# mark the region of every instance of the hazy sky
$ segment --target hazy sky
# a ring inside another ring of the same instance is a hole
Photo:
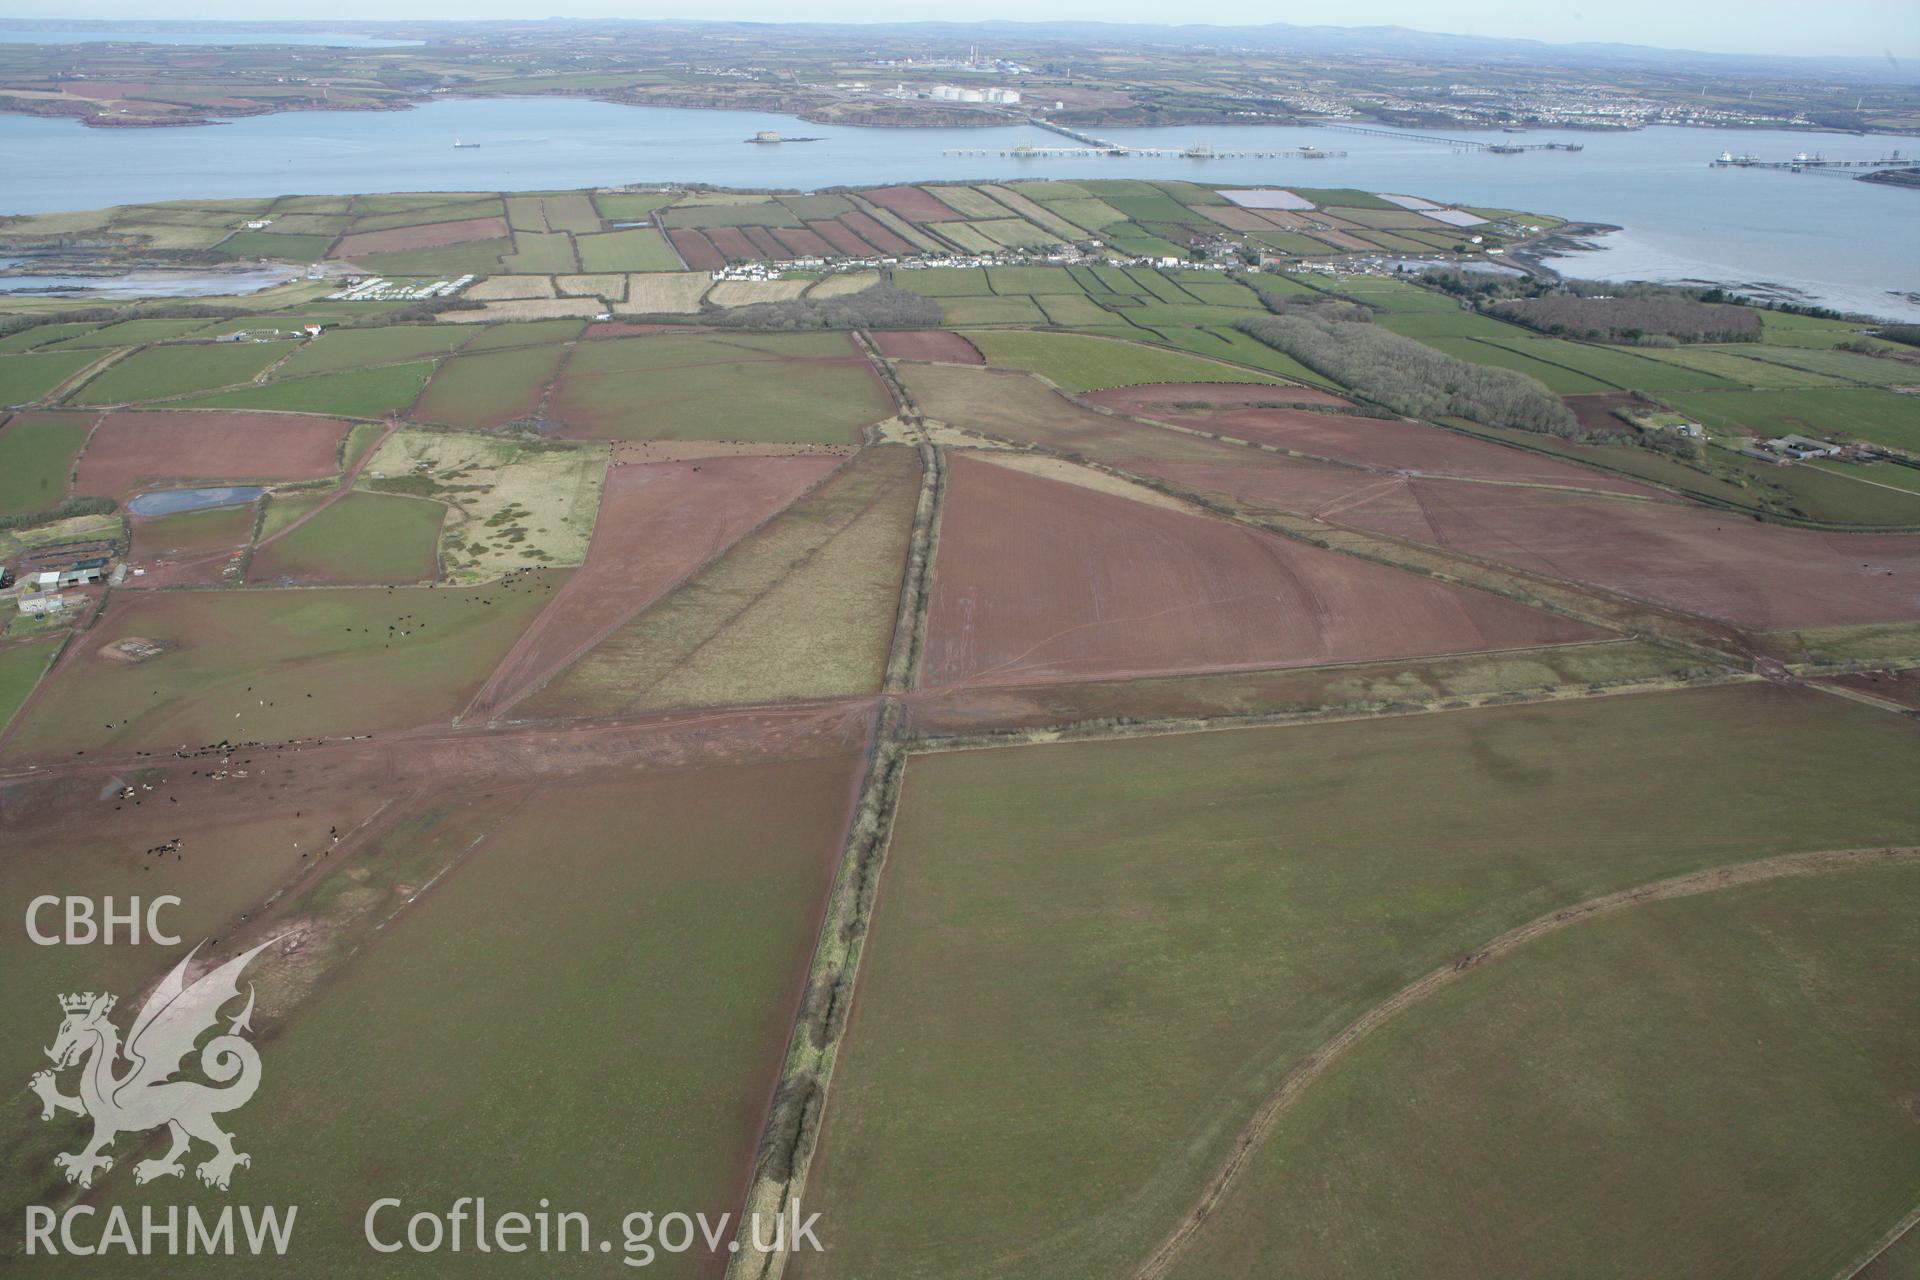
[[[1436,6],[1429,0],[1347,0],[1339,4],[1276,3],[1272,0],[1220,0],[1172,9],[1150,0],[967,0],[966,4],[861,0],[813,0],[797,7],[786,0],[660,0],[654,5],[625,0],[336,0],[315,9],[262,5],[253,0],[80,0],[62,6],[7,1],[0,14],[54,18],[335,19],[602,17],[653,18],[686,17],[767,21],[894,21],[938,18],[1083,19],[1150,22],[1187,21],[1227,24],[1282,22],[1352,26],[1387,24],[1471,34],[1527,37],[1553,41],[1614,41],[1715,51],[1920,57],[1920,0],[1853,0],[1811,5],[1804,0],[1572,0],[1557,5],[1501,0],[1482,5]]]

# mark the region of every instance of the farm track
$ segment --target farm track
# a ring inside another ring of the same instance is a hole
[[[921,493],[916,506],[882,696],[874,722],[864,774],[809,973],[809,988],[824,987],[827,1004],[816,1011],[803,1001],[769,1108],[755,1176],[742,1210],[727,1280],[779,1280],[789,1255],[783,1242],[773,1251],[762,1251],[747,1225],[756,1214],[782,1214],[797,1205],[805,1187],[829,1100],[832,1074],[855,994],[865,939],[878,892],[909,749],[904,700],[911,693],[924,640],[931,588],[932,560],[944,490],[945,462],[890,366],[863,332],[856,340],[914,432],[922,463]],[[783,1104],[792,1114],[790,1134],[783,1123]]]
[[[1229,1156],[1181,1223],[1134,1274],[1136,1280],[1158,1280],[1167,1275],[1183,1248],[1203,1227],[1246,1165],[1294,1102],[1365,1038],[1472,970],[1498,960],[1525,945],[1565,928],[1633,907],[1792,876],[1816,875],[1887,859],[1906,861],[1920,857],[1920,846],[1806,852],[1711,868],[1588,899],[1512,929],[1405,987],[1366,1012],[1304,1058],[1265,1101],[1236,1138]],[[1898,1229],[1881,1249],[1898,1240]]]
[[[1878,1259],[1899,1244],[1920,1225],[1920,1207],[1916,1207],[1877,1242],[1874,1248],[1855,1264],[1851,1264],[1835,1276],[1837,1280],[1854,1280],[1868,1271]]]

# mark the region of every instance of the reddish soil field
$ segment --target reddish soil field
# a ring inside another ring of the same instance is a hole
[[[812,221],[806,225],[836,252],[850,257],[865,257],[873,253],[873,247],[839,221]]]
[[[764,227],[743,227],[739,229],[754,246],[760,255],[775,261],[782,260],[792,256],[785,247]]]
[[[1212,409],[1198,412],[1216,412],[1266,403],[1324,404],[1334,406],[1350,406],[1351,401],[1322,389],[1293,385],[1282,386],[1239,383],[1159,383],[1109,389],[1082,395],[1080,399],[1126,413],[1162,418],[1183,411],[1179,405],[1206,402]]]
[[[92,79],[64,82],[59,87],[61,92],[67,95],[92,99],[114,99],[137,98],[148,94],[152,88],[149,82],[126,82]]]
[[[1920,620],[1920,536],[1834,533],[1790,528],[1677,504],[1627,502],[1546,490],[1416,478],[1339,513],[1339,522],[1462,551],[1515,567],[1601,588],[1755,630]]]
[[[1631,393],[1604,393],[1563,397],[1565,405],[1573,412],[1581,427],[1591,432],[1625,435],[1632,434],[1633,429],[1613,413],[1618,408],[1647,407]]]
[[[612,442],[612,460],[616,466],[727,457],[778,457],[811,456],[844,458],[856,452],[856,446],[845,444],[728,441],[622,440]]]
[[[1826,678],[1819,683],[1855,690],[1920,713],[1920,668],[1910,668],[1906,670],[1863,672]]]
[[[800,456],[741,456],[641,463],[616,460],[607,473],[600,510],[584,564],[540,613],[475,696],[464,717],[477,719],[497,715],[535,690],[735,540],[786,505],[840,463],[841,457],[823,453]]]
[[[987,368],[934,364],[900,365],[903,380],[926,415],[1020,443],[1030,443],[1176,483],[1186,488],[1224,495],[1254,506],[1295,513],[1309,513],[1392,479],[1363,468],[1282,456],[1103,414],[1052,392],[1025,375],[998,373]]]
[[[897,186],[869,190],[861,193],[868,201],[910,221],[964,220],[964,215],[946,205],[936,197],[917,187]]]
[[[1195,395],[1169,395],[1162,410],[1138,403],[1148,397],[1128,397],[1132,405],[1117,403],[1116,393],[1103,391],[1083,397],[1088,401],[1182,425],[1385,472],[1480,478],[1664,497],[1663,492],[1625,478],[1413,422],[1280,409],[1230,408],[1183,413],[1173,408],[1174,401],[1203,398]],[[1128,388],[1132,391],[1175,391],[1179,388]]]
[[[75,485],[76,494],[121,497],[149,484],[162,481],[314,480],[339,473],[340,446],[349,425],[339,420],[303,415],[213,411],[115,412],[105,415],[80,457]]]
[[[769,231],[786,249],[788,257],[825,257],[833,252],[832,248],[821,236],[810,230],[776,228]]]
[[[949,331],[879,331],[872,334],[875,345],[884,356],[896,359],[926,360],[960,364],[982,365],[986,362],[981,352],[965,337]]]
[[[1546,644],[1594,638],[1592,629],[1500,599],[1210,519],[1017,472],[965,455],[954,455],[942,521],[924,666],[924,684],[1025,683],[1170,672],[1289,666]]]
[[[699,231],[690,229],[673,229],[666,232],[666,236],[687,267],[694,270],[712,270],[726,265],[726,259]]]
[[[342,238],[334,251],[335,257],[351,257],[364,254],[410,251],[468,242],[504,238],[510,233],[505,217],[494,216],[351,234]]]
[[[257,513],[256,503],[245,506],[154,518],[130,517],[131,541],[129,561],[146,571],[140,578],[128,576],[125,586],[146,589],[191,585],[211,585],[235,580],[224,572],[251,540]]]
[[[709,228],[706,233],[713,246],[727,259],[757,259],[764,256],[740,228],[726,227]]]
[[[842,215],[839,221],[862,239],[884,253],[891,254],[910,254],[916,251],[914,246],[869,215],[858,210]]]
[[[1119,466],[1136,474],[1168,481],[1184,490],[1224,498],[1250,514],[1275,513],[1311,515],[1335,511],[1383,486],[1397,486],[1401,481],[1348,467],[1251,453],[1235,446],[1222,446],[1218,461],[1149,455],[1120,459]]]

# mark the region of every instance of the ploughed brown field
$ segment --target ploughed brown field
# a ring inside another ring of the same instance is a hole
[[[1616,409],[1646,408],[1632,393],[1598,393],[1563,397],[1565,405],[1573,412],[1581,427],[1590,432],[1626,435],[1632,433],[1632,428],[1614,414]]]
[[[835,220],[807,222],[807,226],[836,251],[842,254],[855,257],[866,257],[874,252],[874,248],[844,224]]]
[[[916,187],[899,186],[869,190],[862,194],[869,202],[911,221],[927,221],[962,220],[964,216],[929,193]]]
[[[816,453],[797,456],[719,456],[652,462],[623,462],[617,453],[603,487],[600,510],[584,564],[541,612],[476,695],[466,715],[480,718],[501,712],[536,689],[749,530],[782,509],[843,460],[832,453]]]
[[[469,242],[504,238],[510,234],[505,217],[493,216],[350,234],[343,237],[331,253],[335,257],[351,257],[359,255],[411,251]]]
[[[1250,407],[1261,400],[1342,403],[1338,398],[1307,389],[1218,388],[1188,384],[1130,388],[1092,393],[1081,398],[1088,402],[1177,424],[1365,467],[1402,472],[1513,481],[1664,497],[1658,489],[1596,470],[1491,443],[1416,422],[1286,409]],[[1202,401],[1219,406],[1213,409],[1179,408]]]
[[[310,480],[334,475],[340,471],[340,446],[349,424],[336,419],[293,414],[212,411],[114,412],[103,416],[81,456],[76,474],[75,493],[118,497],[161,481]]]
[[[984,357],[975,345],[962,335],[948,331],[928,330],[924,331],[878,331],[873,336],[874,343],[883,355],[892,359],[924,360],[951,363],[980,365],[985,363]]]
[[[910,254],[915,252],[915,246],[885,226],[871,215],[861,211],[853,211],[843,215],[838,221],[863,240],[882,252],[890,254]]]
[[[1920,619],[1920,539],[1894,534],[1841,533],[1789,528],[1678,504],[1628,502],[1548,490],[1415,478],[1384,488],[1338,513],[1339,522],[1451,549],[1755,629],[1851,625]]]
[[[726,257],[710,242],[696,230],[675,228],[666,232],[668,240],[690,270],[711,270],[726,266]]]
[[[1595,638],[1591,628],[1507,601],[1205,517],[1020,472],[976,457],[952,455],[923,668],[924,684],[1005,683],[1331,662],[1556,643]]]

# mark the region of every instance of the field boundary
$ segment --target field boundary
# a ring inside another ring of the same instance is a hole
[[[1466,974],[1546,935],[1595,918],[1649,903],[1698,895],[1785,877],[1839,871],[1878,860],[1910,861],[1920,856],[1920,845],[1805,852],[1717,866],[1610,893],[1568,906],[1501,934],[1413,982],[1359,1016],[1329,1040],[1306,1055],[1259,1108],[1236,1138],[1232,1151],[1185,1218],[1134,1274],[1136,1280],[1160,1280],[1215,1210],[1255,1150],[1265,1141],[1291,1103],[1370,1034]]]
[[[1287,727],[1394,718],[1618,696],[1667,694],[1685,689],[1760,683],[1766,678],[1750,672],[1724,671],[1689,677],[1678,676],[1595,687],[1589,684],[1557,685],[1468,696],[1445,695],[1427,699],[1332,706],[1304,710],[1131,720],[1098,719],[1054,725],[912,738],[910,748],[914,754],[932,754],[1076,742],[1105,741],[1251,729]],[[1260,667],[1248,670],[1264,671],[1297,669]],[[1356,663],[1335,666],[1372,665]]]
[[[922,464],[921,490],[914,517],[879,711],[875,720],[867,764],[811,964],[807,992],[801,1003],[756,1158],[756,1169],[739,1222],[726,1280],[779,1280],[790,1254],[784,1238],[764,1250],[747,1225],[756,1215],[782,1215],[799,1202],[817,1147],[834,1067],[850,1018],[867,932],[878,891],[911,744],[902,696],[913,684],[923,640],[945,472],[944,461],[907,396],[864,333],[855,340],[913,429]]]

